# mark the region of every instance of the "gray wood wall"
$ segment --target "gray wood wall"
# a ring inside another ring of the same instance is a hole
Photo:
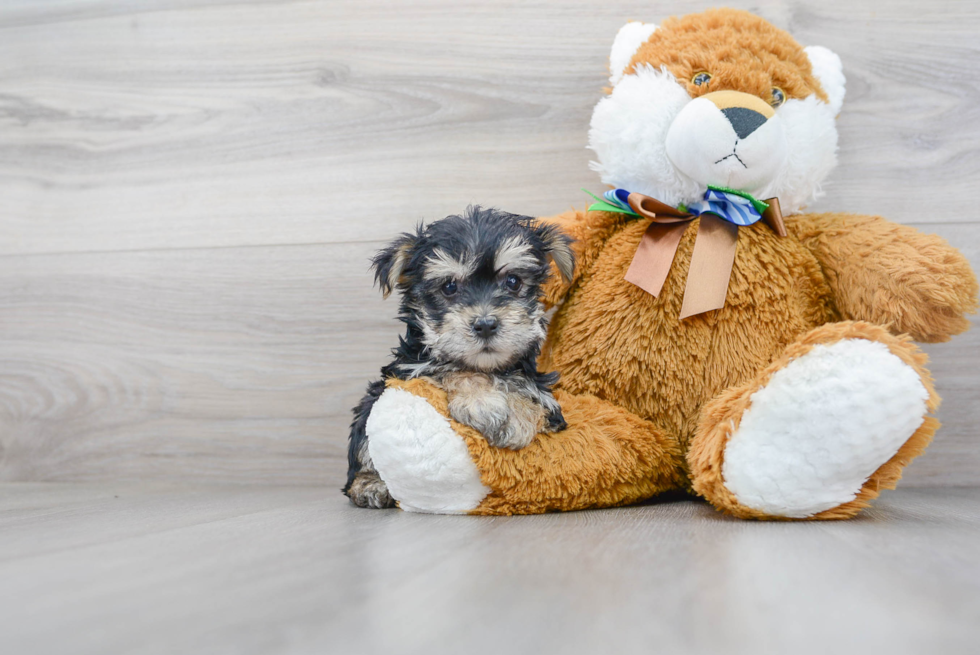
[[[524,4],[446,0],[399,2],[295,2],[162,0],[37,2],[22,0],[0,4],[0,480],[145,480],[340,484],[349,411],[396,338],[395,307],[372,290],[366,260],[386,239],[420,219],[435,219],[475,201],[529,214],[551,214],[585,202],[579,187],[601,190],[584,147],[591,108],[601,95],[608,49],[615,32],[628,19],[652,20],[706,8],[715,2],[541,2]],[[980,268],[980,226],[976,206],[980,167],[980,2],[930,2],[785,1],[734,2],[793,32],[802,43],[826,45],[842,55],[849,91],[840,120],[841,162],[815,209],[876,213],[948,237]],[[937,443],[907,472],[907,485],[973,485],[980,482],[980,331],[975,329],[952,343],[927,347],[944,401]]]

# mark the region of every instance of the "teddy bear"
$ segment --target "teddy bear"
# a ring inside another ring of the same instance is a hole
[[[964,315],[976,311],[978,283],[966,259],[942,239],[874,216],[801,212],[836,163],[836,121],[846,90],[839,56],[820,46],[802,47],[788,33],[747,12],[719,9],[665,20],[659,25],[629,22],[617,33],[609,57],[610,87],[594,109],[589,134],[594,169],[610,189],[586,208],[538,220],[557,225],[573,239],[576,269],[570,280],[554,275],[545,292],[553,314],[539,364],[561,374],[555,393],[569,427],[560,433],[542,434],[521,450],[496,449],[471,428],[449,419],[446,394],[426,379],[390,380],[368,419],[372,460],[402,510],[440,513],[513,514],[620,506],[676,489],[696,494],[730,516],[753,519],[844,519],[855,515],[883,490],[895,487],[904,467],[928,445],[939,425],[934,415],[939,403],[924,355],[912,342],[943,342],[970,326]]]

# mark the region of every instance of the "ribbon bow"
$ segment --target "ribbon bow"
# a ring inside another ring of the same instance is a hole
[[[744,192],[722,187],[709,186],[702,200],[687,206],[672,207],[651,197],[621,189],[607,191],[602,199],[592,195],[597,201],[588,210],[609,211],[645,217],[652,220],[641,240],[625,278],[629,282],[643,289],[655,297],[661,292],[681,239],[691,221],[697,216],[701,218],[691,259],[680,315],[682,319],[724,306],[735,255],[738,227],[751,225],[762,219],[780,236],[787,236],[777,197],[763,202]]]

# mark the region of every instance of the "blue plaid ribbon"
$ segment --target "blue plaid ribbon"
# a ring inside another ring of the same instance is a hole
[[[699,217],[702,213],[712,213],[729,222],[739,226],[749,226],[760,220],[763,212],[768,206],[760,201],[756,200],[747,194],[717,187],[709,187],[701,200],[686,206],[682,205],[677,208]],[[624,189],[615,189],[603,193],[604,200],[625,213],[635,214],[627,200],[630,192]]]

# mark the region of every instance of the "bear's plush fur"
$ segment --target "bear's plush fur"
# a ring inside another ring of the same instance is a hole
[[[696,217],[682,235],[667,279],[657,297],[623,280],[651,219],[624,213],[582,210],[543,219],[564,229],[574,240],[577,268],[571,281],[555,276],[546,293],[555,310],[540,368],[562,374],[556,393],[570,427],[562,433],[541,435],[519,452],[492,448],[471,429],[448,420],[445,394],[423,379],[392,383],[368,420],[372,456],[392,494],[406,510],[487,514],[529,513],[623,505],[672,489],[694,491],[725,512],[748,519],[832,519],[852,517],[884,488],[893,488],[906,464],[926,447],[939,424],[932,416],[939,403],[923,355],[910,341],[944,341],[969,327],[964,315],[977,307],[977,282],[966,260],[940,238],[869,216],[797,213],[818,191],[836,156],[835,118],[844,96],[844,81],[838,57],[824,48],[804,48],[768,22],[745,12],[716,10],[666,21],[659,27],[632,22],[622,29],[610,54],[611,90],[595,109],[589,138],[603,182],[676,205],[697,202],[710,183],[781,201],[788,235],[780,237],[764,221],[738,228],[735,259],[723,308],[679,319],[687,274],[700,222]],[[704,95],[729,90],[764,100],[775,108],[756,133],[739,139]],[[713,160],[719,146],[745,155],[738,163]]]

